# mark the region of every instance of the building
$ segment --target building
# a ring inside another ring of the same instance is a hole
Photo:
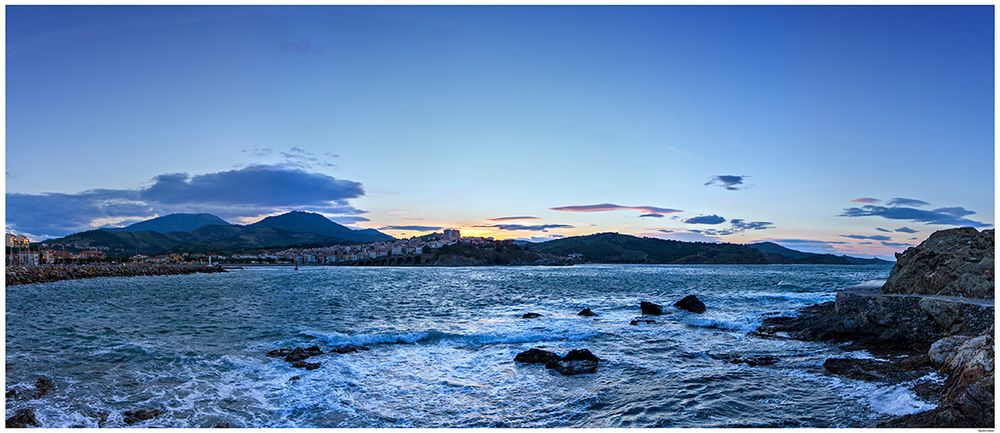
[[[39,254],[30,252],[30,241],[27,236],[10,233],[6,233],[5,238],[6,249],[5,249],[7,265],[22,266],[31,266],[39,264]]]
[[[445,229],[443,232],[443,240],[446,242],[458,242],[461,237],[460,231],[456,229]]]

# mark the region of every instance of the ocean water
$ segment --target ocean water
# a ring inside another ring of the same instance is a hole
[[[222,423],[244,427],[704,427],[743,426],[796,427],[862,427],[887,418],[930,408],[903,385],[879,385],[826,375],[820,365],[828,356],[872,356],[823,343],[758,338],[748,335],[764,317],[792,312],[800,307],[833,299],[835,290],[888,276],[889,266],[691,266],[587,265],[568,267],[403,268],[306,267],[298,271],[285,267],[243,269],[223,274],[78,280],[6,288],[6,387],[28,390],[39,375],[51,378],[55,389],[40,399],[8,399],[7,414],[31,406],[44,427],[96,426],[103,413],[108,427],[123,427],[122,411],[156,407],[165,413],[136,426],[209,427]],[[516,353],[536,346],[560,352],[585,347],[604,359],[595,375],[562,376],[541,366],[513,363]],[[322,368],[307,372],[264,354],[270,349],[314,344],[326,349],[345,344],[369,344],[370,351],[316,357]],[[726,354],[777,356],[774,366],[751,367],[715,359]],[[640,299],[666,306],[654,324],[628,325],[638,315]],[[668,306],[687,294],[698,294],[709,310],[699,316]],[[601,315],[592,319],[575,315],[586,306]],[[544,314],[539,319],[520,319],[528,311]]]

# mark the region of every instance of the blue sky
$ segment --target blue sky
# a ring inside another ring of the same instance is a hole
[[[989,7],[7,7],[7,227],[40,238],[176,212],[211,212],[237,223],[292,209],[314,210],[356,227],[384,228],[390,235],[407,236],[438,227],[457,227],[470,234],[537,239],[605,231],[680,239],[743,242],[770,239],[800,249],[889,256],[938,229],[959,225],[992,225],[994,217],[993,9]]]

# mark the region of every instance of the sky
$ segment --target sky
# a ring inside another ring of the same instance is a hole
[[[468,235],[537,240],[610,231],[669,239],[738,243],[769,241],[806,251],[886,257],[920,242],[935,230],[958,226],[992,228],[994,217],[994,40],[992,7],[680,7],[393,7],[227,7],[7,6],[6,226],[11,231],[46,238],[178,212],[209,212],[237,224],[292,210],[315,211],[355,228],[376,228],[401,238],[453,227]]]

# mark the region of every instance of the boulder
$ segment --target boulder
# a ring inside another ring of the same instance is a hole
[[[352,353],[364,350],[369,350],[369,348],[365,346],[348,345],[346,346],[342,346],[331,349],[330,352],[340,354]]]
[[[266,356],[271,357],[286,357],[292,353],[292,349],[284,348],[280,348],[278,349],[272,350],[266,353]]]
[[[677,308],[691,312],[700,314],[705,312],[706,308],[703,302],[694,295],[688,295],[683,298],[674,304]]]
[[[551,361],[546,364],[546,368],[554,370],[559,373],[566,376],[595,373],[598,366],[598,361],[584,360],[569,361],[567,360],[559,360],[557,361]]]
[[[911,247],[896,255],[897,261],[883,287],[884,293],[905,294],[919,294],[994,299],[994,229],[980,231],[970,227],[937,231],[916,247]]]
[[[40,398],[48,394],[52,390],[54,386],[50,379],[43,377],[38,377],[35,382],[35,386],[33,394],[33,398]]]
[[[597,314],[593,312],[590,308],[583,308],[578,314],[579,316],[583,316],[588,317],[597,316]]]
[[[284,360],[288,362],[298,362],[313,356],[317,356],[323,353],[321,349],[317,346],[312,346],[307,348],[296,348],[292,350],[289,354],[285,356]]]
[[[529,313],[525,313],[520,317],[523,319],[528,319],[541,317],[542,315],[539,313],[531,312],[527,312]]]
[[[314,370],[320,368],[321,363],[312,363],[304,361],[298,361],[291,364],[292,368],[301,368],[307,370]]]
[[[586,361],[599,362],[601,358],[599,358],[587,349],[573,349],[561,359],[567,361]]]
[[[963,335],[956,335],[943,338],[933,343],[928,352],[929,359],[934,366],[940,368],[944,366],[948,358],[954,355],[963,344],[973,337]]]
[[[651,324],[656,323],[656,321],[651,319],[646,319],[639,318],[631,320],[629,324],[633,326],[636,326],[641,323],[644,324]]]
[[[560,360],[560,356],[555,353],[537,348],[533,348],[526,351],[519,353],[515,356],[514,361],[525,363],[540,363],[544,364],[551,361]]]
[[[14,416],[6,419],[5,428],[19,428],[36,427],[40,425],[32,409],[27,408],[17,410]]]
[[[126,411],[122,413],[124,422],[128,425],[132,425],[142,421],[150,420],[162,414],[162,410],[153,408],[155,409],[141,409]]]
[[[824,369],[829,373],[857,380],[879,382],[896,383],[915,379],[922,375],[918,372],[911,370],[906,370],[896,363],[869,359],[845,358],[828,358],[823,365]]]
[[[641,313],[645,315],[662,315],[662,306],[657,304],[645,301],[640,301],[640,307]]]

